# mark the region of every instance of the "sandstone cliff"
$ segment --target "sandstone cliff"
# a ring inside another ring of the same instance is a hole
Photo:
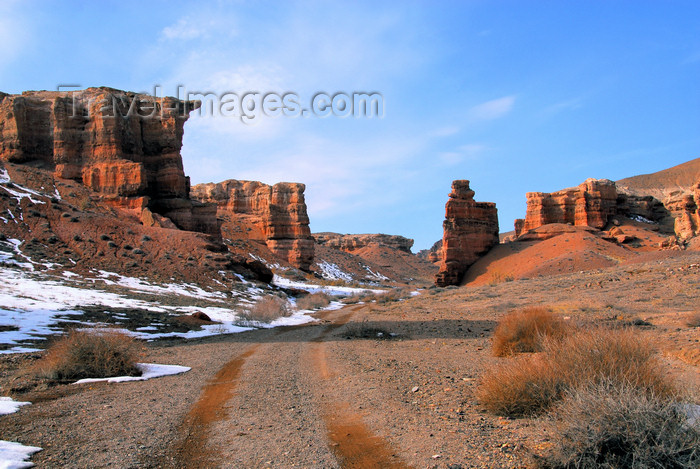
[[[434,264],[437,264],[441,262],[442,254],[442,238],[432,245],[430,249],[421,250],[415,255]]]
[[[191,196],[201,202],[216,204],[218,217],[240,219],[250,223],[258,228],[266,245],[272,253],[294,266],[303,270],[309,270],[314,258],[314,241],[310,234],[309,221],[304,196],[305,185],[298,183],[278,183],[272,186],[255,181],[228,180],[218,183],[199,184],[191,188]]]
[[[606,225],[609,217],[615,215],[617,199],[617,194],[614,181],[589,179],[577,187],[563,190],[552,193],[532,192],[527,194],[527,209],[525,221],[515,221],[516,236],[547,224],[556,223],[571,224],[577,226],[590,226],[601,229]]]
[[[698,210],[700,203],[700,182],[689,188],[658,193],[667,193],[662,202],[651,195],[644,195],[638,190],[628,192],[618,189],[614,181],[589,179],[577,187],[550,193],[533,192],[527,194],[527,207],[526,218],[515,220],[515,236],[521,239],[528,235],[527,239],[537,238],[537,228],[552,224],[567,224],[603,230],[617,215],[655,223],[660,232],[674,235],[683,242],[700,234],[700,216]]]
[[[399,250],[407,253],[411,253],[411,249],[414,243],[413,239],[406,238],[402,236],[382,234],[342,234],[327,232],[322,233],[314,233],[313,236],[317,244],[324,245],[336,249],[351,253],[359,249],[372,245],[383,246]]]
[[[27,164],[39,168],[52,170],[57,178],[77,181],[103,196],[105,202],[117,208],[129,210],[141,215],[145,223],[167,225],[170,220],[179,228],[219,235],[214,208],[189,200],[189,179],[184,174],[180,152],[184,125],[191,111],[198,106],[199,102],[186,102],[171,98],[157,99],[153,97],[102,87],[68,92],[29,91],[19,95],[0,94],[0,161]],[[153,213],[159,214],[170,219],[153,218]]]
[[[468,267],[472,264],[499,242],[499,231],[496,204],[488,202],[475,202],[473,197],[475,193],[470,189],[468,180],[457,180],[452,182],[452,188],[446,207],[446,214],[443,228],[442,259],[435,283],[439,286],[459,285]]]

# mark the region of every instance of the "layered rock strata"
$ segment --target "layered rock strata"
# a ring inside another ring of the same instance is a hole
[[[670,192],[663,202],[650,195],[644,195],[619,191],[614,181],[589,179],[577,187],[551,193],[533,192],[527,194],[527,210],[525,219],[516,219],[514,224],[516,237],[523,239],[523,235],[534,231],[543,226],[551,224],[566,224],[596,228],[603,230],[616,215],[655,223],[659,225],[659,230],[669,234],[674,233],[678,239],[684,242],[691,238],[700,234],[700,215],[698,211],[700,204],[700,182],[687,189]]]
[[[459,285],[468,267],[486,253],[495,245],[499,243],[499,228],[496,207],[495,203],[474,201],[474,191],[470,189],[468,180],[457,180],[452,182],[452,188],[446,207],[446,213],[443,225],[442,259],[435,283],[439,286]]]
[[[382,234],[342,234],[327,232],[322,233],[314,233],[313,236],[317,244],[323,245],[350,253],[359,249],[374,245],[377,246],[383,246],[399,250],[407,253],[411,253],[411,249],[414,243],[413,239],[406,238],[402,236]]]
[[[169,219],[178,227],[185,230],[218,234],[214,207],[206,207],[189,199],[189,178],[185,176],[180,153],[184,126],[190,111],[198,107],[199,103],[126,92],[104,87],[68,92],[28,91],[19,96],[0,93],[0,160],[53,170],[55,177],[78,181],[102,196],[107,203],[117,208],[135,211],[140,216],[145,209]]]
[[[298,183],[278,183],[272,186],[255,181],[228,180],[218,183],[199,184],[191,188],[191,196],[201,202],[216,204],[218,214],[246,220],[257,226],[264,235],[266,245],[272,253],[299,269],[308,270],[313,262],[314,252],[314,241],[309,230],[309,220],[304,195],[305,185]]]

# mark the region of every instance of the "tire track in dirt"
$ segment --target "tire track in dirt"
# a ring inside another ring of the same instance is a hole
[[[349,403],[328,401],[321,403],[324,410],[323,415],[327,430],[330,443],[330,449],[338,460],[340,467],[344,469],[364,469],[371,468],[394,469],[406,469],[411,468],[396,456],[389,443],[383,438],[372,433],[370,429],[365,425],[360,414],[354,412]],[[310,353],[315,365],[315,371],[320,379],[327,382],[334,375],[329,367],[324,340],[330,333],[349,322],[353,314],[364,307],[353,307],[350,312],[340,317],[331,324],[327,326],[317,338],[312,340]]]
[[[208,444],[210,428],[215,422],[226,419],[228,415],[225,406],[235,393],[238,385],[242,367],[247,359],[253,355],[260,345],[256,343],[242,354],[237,356],[224,365],[217,373],[213,379],[207,382],[199,399],[190,410],[184,420],[180,432],[182,438],[175,446],[173,454],[177,467],[190,468],[208,468],[215,467],[218,459],[219,450]]]

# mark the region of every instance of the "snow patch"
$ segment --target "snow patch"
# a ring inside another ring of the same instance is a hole
[[[389,278],[385,276],[377,271],[377,272],[372,271],[370,267],[365,265],[364,268],[368,271],[370,279],[371,278],[373,278],[380,281],[385,280],[389,280]]]
[[[191,370],[190,367],[175,365],[167,365],[144,363],[137,363],[137,367],[142,371],[142,376],[126,376],[106,378],[89,378],[78,380],[73,384],[81,384],[99,382],[118,383],[132,381],[141,381],[166,376],[180,374]]]
[[[338,286],[325,286],[314,284],[308,284],[303,282],[293,281],[289,279],[275,275],[271,284],[285,288],[292,288],[304,290],[311,293],[322,292],[326,293],[332,296],[349,296],[355,294],[366,292],[370,292],[379,294],[387,292],[386,290]]]
[[[321,270],[321,274],[324,279],[331,280],[342,280],[348,282],[352,281],[353,279],[352,275],[341,270],[336,264],[325,261],[321,261],[318,265]]]
[[[15,401],[10,397],[0,397],[0,415],[5,415],[17,412],[21,406],[25,406],[32,404],[29,402],[25,402]]]
[[[634,214],[629,216],[630,219],[635,221],[650,224],[655,224],[655,222],[644,217],[640,215]]]
[[[16,442],[0,441],[0,468],[5,469],[19,469],[30,468],[34,466],[32,462],[27,461],[33,454],[42,450],[40,447],[26,446]]]

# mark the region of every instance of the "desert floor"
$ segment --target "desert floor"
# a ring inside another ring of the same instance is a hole
[[[700,308],[700,253],[678,252],[671,255],[599,270],[471,287],[423,290],[419,296],[386,305],[370,304],[352,305],[336,311],[319,313],[317,322],[301,326],[260,330],[196,340],[166,340],[149,343],[144,362],[192,366],[188,373],[140,382],[39,387],[13,394],[16,399],[34,403],[0,419],[0,438],[44,448],[31,459],[40,467],[147,467],[322,468],[413,467],[417,468],[524,467],[530,454],[548,448],[550,423],[545,419],[507,419],[484,413],[473,395],[483,373],[505,359],[491,356],[490,338],[499,318],[511,310],[532,305],[544,305],[581,324],[626,325],[651,338],[662,353],[670,374],[688,389],[700,389],[700,328],[686,326],[686,317]],[[0,387],[17,390],[18,375],[40,355],[36,353],[0,356]]]

